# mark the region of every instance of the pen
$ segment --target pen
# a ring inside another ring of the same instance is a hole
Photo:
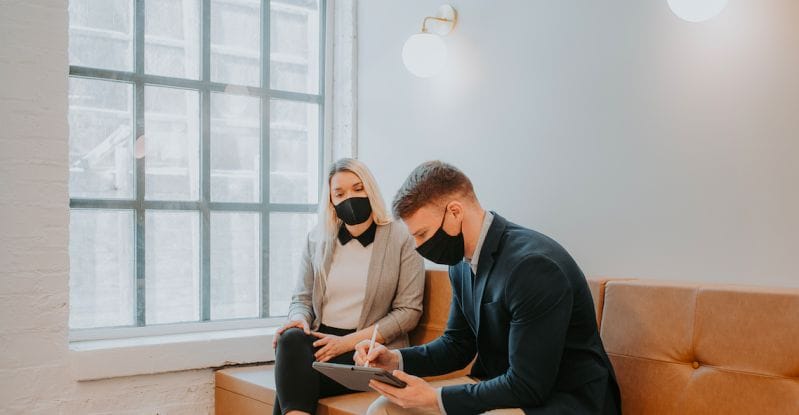
[[[374,327],[373,332],[371,339],[369,348],[367,352],[367,358],[371,351],[374,347],[375,342],[377,333],[378,331],[379,323],[376,323]],[[364,363],[364,367],[368,367],[369,366],[369,362],[367,359]]]

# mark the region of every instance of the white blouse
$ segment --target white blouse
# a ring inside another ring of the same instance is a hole
[[[374,242],[365,247],[354,237],[343,246],[337,239],[330,270],[327,276],[325,293],[322,308],[322,322],[325,326],[343,329],[357,329],[365,297],[368,270],[374,244]]]

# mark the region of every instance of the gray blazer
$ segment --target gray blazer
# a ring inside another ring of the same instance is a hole
[[[388,224],[377,226],[373,249],[368,271],[365,298],[357,329],[362,329],[379,322],[379,331],[385,339],[386,347],[399,348],[409,346],[407,333],[416,327],[422,312],[422,303],[425,277],[423,258],[415,251],[415,243],[403,224],[395,221]],[[325,283],[319,273],[314,271],[312,256],[320,242],[308,238],[304,251],[296,288],[289,309],[289,317],[294,318],[301,317],[310,323],[312,330],[317,330],[321,324],[322,303],[325,291]],[[331,268],[332,256],[323,266],[327,274]]]

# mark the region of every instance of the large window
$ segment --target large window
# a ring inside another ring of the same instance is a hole
[[[285,316],[292,291],[305,235],[313,224],[319,195],[324,106],[324,0],[70,0],[69,160],[70,170],[70,326],[73,330]]]

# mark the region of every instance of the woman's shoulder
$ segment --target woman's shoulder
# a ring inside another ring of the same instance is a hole
[[[410,235],[406,226],[402,221],[394,219],[387,223],[386,224],[378,225],[378,227],[383,229],[383,231],[389,233],[389,238],[392,242],[400,244],[404,243],[409,239]]]

